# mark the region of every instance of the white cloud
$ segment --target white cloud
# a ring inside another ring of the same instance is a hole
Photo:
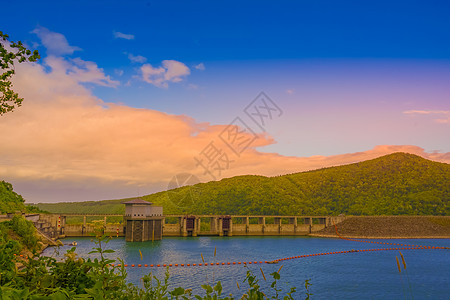
[[[290,95],[294,94],[294,90],[293,89],[289,89],[285,91],[287,92],[286,93]]]
[[[135,36],[131,34],[126,34],[119,32],[113,31],[113,34],[115,38],[119,38],[123,39],[130,40],[134,39]]]
[[[39,26],[31,32],[34,33],[40,38],[42,43],[46,48],[48,54],[53,55],[64,55],[68,54],[71,55],[75,51],[81,50],[81,48],[73,46],[70,46],[67,40],[64,35],[60,34],[61,33],[52,32],[46,28],[41,26]]]
[[[199,64],[194,66],[195,69],[203,71],[204,69],[205,71],[205,65],[202,63]]]
[[[154,85],[158,87],[167,88],[169,82],[178,82],[182,81],[184,77],[190,74],[190,70],[184,63],[173,60],[162,60],[162,66],[158,68],[154,67],[150,64],[144,64],[141,68],[142,75],[142,79],[146,82]]]
[[[53,76],[57,76],[63,80],[63,78],[68,78],[66,79],[78,83],[91,83],[96,84],[101,86],[112,87],[117,87],[120,83],[111,79],[110,76],[105,75],[103,69],[99,68],[96,63],[89,61],[85,61],[80,58],[70,59],[64,59],[63,57],[49,56],[44,61],[47,66],[51,68],[51,73]]]
[[[89,61],[85,61],[79,58],[76,58],[71,60],[73,63],[67,70],[67,72],[72,73],[72,77],[79,82],[87,82],[92,83],[103,86],[112,87],[117,87],[120,83],[111,79],[110,76],[104,74],[103,68],[98,68],[97,64],[93,62]]]
[[[133,62],[140,63],[145,63],[147,60],[148,59],[144,57],[139,55],[136,56],[130,53],[128,55],[128,59]]]

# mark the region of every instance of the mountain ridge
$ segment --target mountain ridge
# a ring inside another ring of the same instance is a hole
[[[164,208],[165,214],[240,214],[263,215],[336,215],[341,213],[355,215],[450,215],[450,164],[431,161],[416,155],[399,152],[357,163],[271,177],[256,175],[242,175],[156,193],[140,197]],[[124,206],[120,203],[126,199],[48,204],[36,204],[39,208],[51,212],[68,213],[75,212],[106,213],[123,214]]]

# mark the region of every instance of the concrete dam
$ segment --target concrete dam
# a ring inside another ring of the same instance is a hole
[[[53,238],[93,236],[96,228],[100,222],[106,235],[124,237],[135,233],[147,235],[144,238],[137,241],[157,240],[163,237],[214,236],[304,236],[341,222],[346,218],[342,216],[272,216],[250,215],[166,215],[159,217],[129,220],[125,215],[109,215],[63,214],[53,215],[40,215],[47,221],[39,223],[47,226],[41,230],[48,233]],[[82,219],[82,223],[76,224],[67,224],[67,219],[75,217]],[[154,223],[149,228],[149,232],[145,233],[145,221]],[[97,225],[86,221],[89,219],[96,219]],[[108,219],[121,220],[116,223],[111,223]]]

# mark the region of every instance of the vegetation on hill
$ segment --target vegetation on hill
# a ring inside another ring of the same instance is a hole
[[[26,209],[22,196],[14,192],[11,184],[2,180],[0,183],[0,213],[4,214],[5,213],[9,213],[17,211],[25,211]]]
[[[165,214],[179,214],[183,213],[202,214],[242,214],[265,215],[336,215],[340,214],[363,215],[450,215],[450,165],[427,160],[415,155],[403,153],[395,153],[375,159],[353,164],[273,177],[255,176],[251,175],[234,177],[175,189],[170,191],[157,193],[142,197],[143,199],[164,207]],[[38,204],[39,208],[52,212],[69,213],[124,213],[123,200],[109,200],[96,202],[45,204]]]
[[[5,181],[0,181],[0,214],[12,213],[17,212],[43,212],[35,206],[25,205],[24,203],[25,201],[22,196],[14,192],[12,184]]]

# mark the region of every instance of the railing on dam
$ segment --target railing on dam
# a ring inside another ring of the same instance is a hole
[[[165,215],[163,225],[163,236],[261,236],[270,235],[274,236],[281,235],[307,235],[314,232],[319,231],[335,223],[339,223],[346,218],[342,216],[278,216],[256,215]],[[89,236],[93,234],[95,230],[95,225],[88,220],[94,220],[98,223],[103,224],[104,231],[107,235],[116,236],[124,236],[126,229],[123,219],[123,215],[113,214],[63,214],[59,215],[52,215],[55,223],[60,222],[58,228],[60,236]],[[79,221],[75,224],[70,224],[73,222],[67,222],[67,218],[72,218],[77,217]]]

